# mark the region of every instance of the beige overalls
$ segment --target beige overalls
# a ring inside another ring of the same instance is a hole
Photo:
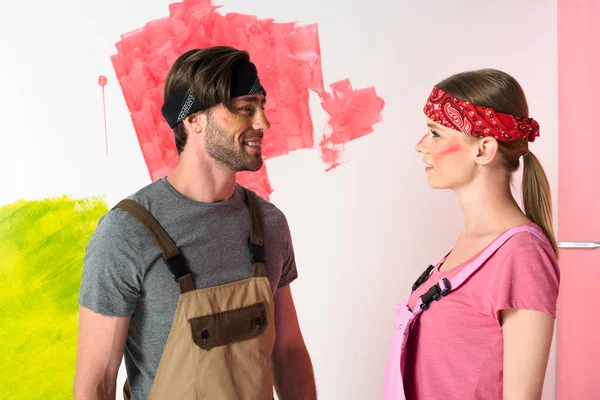
[[[271,357],[276,335],[274,321],[274,303],[270,283],[267,277],[264,255],[262,220],[255,193],[245,188],[245,197],[251,220],[251,228],[249,244],[253,265],[253,277],[229,284],[203,289],[196,289],[193,279],[184,259],[170,237],[148,211],[134,200],[123,200],[114,208],[121,208],[133,214],[146,226],[161,249],[164,258],[179,285],[181,292],[170,332],[158,366],[148,400],[188,399],[231,400],[271,400],[273,396],[273,383],[271,369]],[[127,380],[124,387],[124,399],[132,398]]]

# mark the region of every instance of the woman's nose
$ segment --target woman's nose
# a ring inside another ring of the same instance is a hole
[[[425,147],[427,135],[426,133],[415,146],[416,151],[420,153],[424,153],[425,151]]]

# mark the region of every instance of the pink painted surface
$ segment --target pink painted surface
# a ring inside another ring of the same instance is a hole
[[[596,121],[600,104],[600,48],[598,42],[600,38],[600,3],[596,0],[583,0],[579,1],[559,0],[558,4],[559,140],[559,240],[564,241],[600,241],[600,158],[597,154],[600,147],[600,138]],[[600,312],[598,306],[598,289],[600,285],[600,250],[562,250],[561,255],[561,292],[559,298],[558,319],[557,374],[557,399],[562,400],[600,399]]]
[[[314,130],[308,102],[310,89],[320,97],[322,107],[329,115],[329,120],[319,140],[319,146],[326,171],[341,164],[340,155],[345,143],[373,132],[372,126],[380,120],[384,102],[376,93],[374,88],[353,89],[348,78],[331,84],[331,91],[325,90],[321,66],[321,55],[317,25],[298,26],[294,23],[277,23],[270,19],[259,19],[255,16],[232,13],[221,15],[209,0],[185,0],[169,5],[170,15],[165,18],[148,22],[144,27],[124,35],[116,45],[118,52],[111,59],[128,107],[147,167],[153,181],[167,174],[176,166],[178,158],[173,139],[173,132],[163,120],[160,111],[163,101],[163,87],[168,70],[177,57],[188,50],[216,45],[227,45],[249,51],[251,59],[257,66],[261,82],[268,92],[266,110],[271,126],[263,143],[263,155],[265,159],[285,155],[292,151],[314,147]],[[272,191],[265,166],[258,173],[238,173],[238,181],[267,199]]]

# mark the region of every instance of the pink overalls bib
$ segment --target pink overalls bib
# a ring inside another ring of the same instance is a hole
[[[413,310],[409,309],[408,304],[410,296],[403,302],[397,303],[394,327],[386,363],[384,377],[384,389],[383,400],[406,400],[404,389],[403,378],[405,368],[406,346],[408,336],[414,324],[422,312],[428,309],[433,301],[439,301],[461,285],[482,266],[485,261],[511,237],[515,234],[521,232],[528,232],[543,240],[547,240],[544,234],[538,228],[530,226],[519,226],[504,233],[493,242],[474,260],[450,280],[444,278],[434,285],[418,299]],[[418,279],[412,287],[412,293],[424,282],[426,281],[434,267],[430,265]],[[446,258],[452,249],[452,248],[436,263],[436,267]]]

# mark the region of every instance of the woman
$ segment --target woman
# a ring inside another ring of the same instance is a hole
[[[464,213],[464,229],[451,250],[437,263],[427,269],[413,286],[408,301],[398,305],[396,323],[386,366],[384,399],[462,399],[540,399],[553,332],[559,284],[558,251],[553,231],[549,186],[543,167],[527,146],[539,135],[539,127],[536,121],[528,117],[528,108],[524,92],[514,78],[500,71],[487,69],[453,75],[435,86],[424,108],[428,131],[416,146],[426,165],[428,183],[432,188],[453,189]],[[512,175],[523,159],[523,212],[511,194]]]

